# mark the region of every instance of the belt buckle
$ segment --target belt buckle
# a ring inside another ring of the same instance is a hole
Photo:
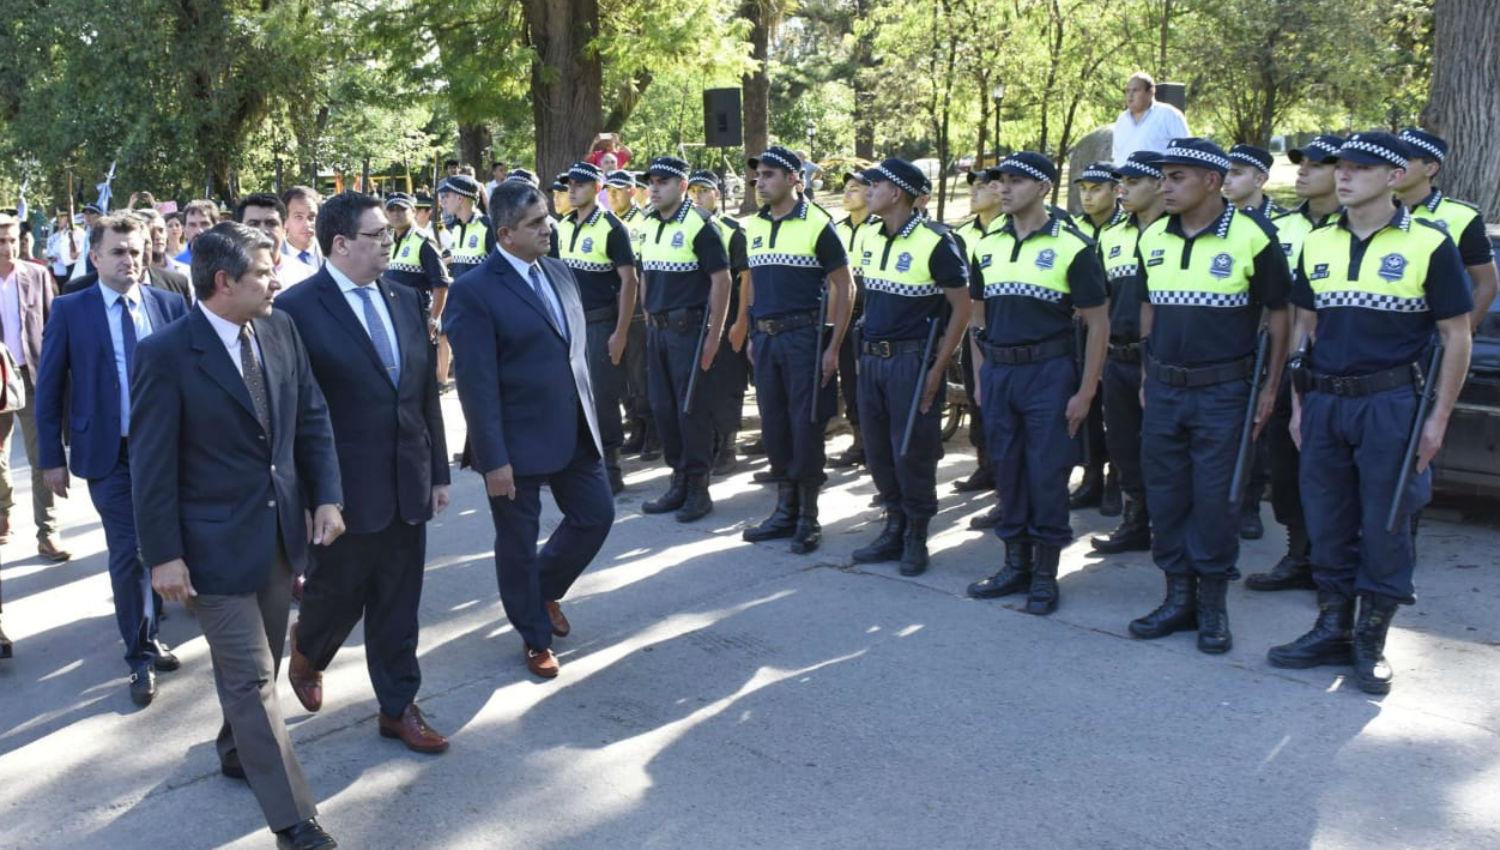
[[[1345,376],[1331,376],[1330,380],[1331,384],[1331,388],[1334,395],[1343,396],[1353,395],[1357,385],[1355,380]]]
[[[1172,387],[1185,388],[1189,386],[1190,376],[1190,369],[1183,367],[1164,365],[1166,378],[1165,383]]]
[[[873,353],[880,357],[889,358],[893,356],[893,349],[890,341],[886,340],[870,343],[874,349]]]

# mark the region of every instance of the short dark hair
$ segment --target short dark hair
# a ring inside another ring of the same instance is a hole
[[[383,207],[381,201],[372,195],[351,191],[345,191],[327,200],[321,208],[316,224],[316,236],[319,247],[325,256],[331,254],[333,239],[338,235],[352,240],[358,235],[359,220],[367,209]]]
[[[449,159],[444,161],[444,168],[454,167],[458,167],[460,164],[459,160],[455,159]]]
[[[243,223],[246,207],[254,207],[275,209],[284,223],[287,217],[287,209],[285,203],[273,193],[254,193],[243,198],[237,206],[234,212],[234,221]]]
[[[270,250],[274,248],[272,240],[261,231],[235,222],[222,222],[199,235],[192,245],[191,278],[195,293],[199,301],[213,297],[217,272],[223,270],[234,280],[245,274],[251,262],[250,252],[263,249]]]
[[[127,233],[146,232],[147,226],[140,217],[128,210],[122,210],[107,215],[103,215],[94,221],[89,234],[90,246],[96,246],[102,244],[106,232]]]
[[[189,202],[181,211],[183,223],[186,224],[187,218],[195,213],[208,219],[211,224],[218,220],[218,209],[212,200],[199,199]]]
[[[491,170],[499,169],[503,169],[507,167],[507,163],[502,160],[496,160],[491,162]]]
[[[289,188],[282,193],[281,200],[283,204],[283,214],[285,218],[285,206],[289,206],[293,201],[302,200],[314,206],[318,206],[321,202],[321,196],[314,188],[303,185],[296,185]]]
[[[515,228],[523,212],[535,204],[540,202],[545,208],[547,199],[538,188],[523,180],[504,180],[499,183],[489,197],[489,214],[492,225],[497,232],[501,227]]]

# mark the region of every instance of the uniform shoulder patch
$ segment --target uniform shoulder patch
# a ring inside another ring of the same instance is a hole
[[[953,229],[945,224],[928,219],[923,221],[921,225],[941,235],[946,235],[951,233]]]
[[[1061,230],[1080,240],[1086,248],[1091,248],[1097,244],[1091,237],[1069,222],[1063,222]]]
[[[809,210],[821,213],[822,217],[830,222],[834,220],[833,215],[825,208],[816,202],[808,200]]]

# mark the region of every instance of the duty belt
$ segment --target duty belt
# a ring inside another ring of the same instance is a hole
[[[786,315],[764,319],[758,319],[755,323],[755,330],[764,334],[775,335],[787,331],[812,326],[816,323],[817,315],[815,311],[812,312]]]
[[[863,353],[868,355],[885,358],[889,358],[897,355],[911,353],[921,353],[925,347],[925,340],[901,340],[897,341],[863,341],[860,346]]]
[[[1108,346],[1107,352],[1110,359],[1126,363],[1140,363],[1142,358],[1142,347],[1139,341],[1128,343],[1115,343],[1111,342]]]
[[[668,328],[687,331],[696,331],[701,327],[705,308],[695,307],[678,309],[660,313],[647,313],[646,318],[647,324],[656,328]]]
[[[981,336],[975,339],[987,362],[1008,365],[1024,365],[1072,354],[1074,350],[1074,339],[1070,336],[1062,336],[1032,344],[1009,346],[992,345]]]
[[[614,304],[585,312],[584,316],[586,323],[591,324],[596,322],[615,321],[618,315],[618,308]]]
[[[1254,367],[1254,357],[1248,357],[1232,362],[1197,368],[1181,367],[1163,364],[1148,357],[1145,360],[1147,375],[1171,387],[1193,388],[1213,385],[1250,377]]]
[[[1299,392],[1319,392],[1337,396],[1351,397],[1364,396],[1396,388],[1412,386],[1420,381],[1420,368],[1415,364],[1408,364],[1361,376],[1338,376],[1318,374],[1305,369],[1300,369],[1293,373],[1293,384]]]

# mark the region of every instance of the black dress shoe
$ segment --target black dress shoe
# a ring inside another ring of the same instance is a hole
[[[995,483],[992,472],[987,465],[981,464],[966,478],[955,481],[952,486],[955,492],[974,492],[991,490],[995,489]]]
[[[975,530],[986,530],[991,529],[998,525],[1002,520],[1003,516],[1001,505],[997,502],[989,511],[984,514],[971,518],[969,524],[969,528]]]
[[[129,688],[132,701],[137,705],[144,707],[149,705],[153,700],[156,693],[155,676],[154,671],[149,667],[144,667],[131,674],[129,682]]]
[[[238,755],[237,750],[230,750],[226,755],[221,758],[220,765],[221,774],[229,778],[240,780],[248,780]]]
[[[276,831],[278,850],[329,850],[338,846],[336,841],[324,831],[315,819],[310,818],[286,829]]]
[[[1099,511],[1101,516],[1108,517],[1119,516],[1123,510],[1122,493],[1118,482],[1118,478],[1112,467],[1110,471],[1106,476]]]
[[[1239,528],[1238,532],[1241,539],[1246,540],[1258,540],[1264,536],[1264,529],[1259,510],[1259,501],[1244,507],[1239,519]]]
[[[1103,494],[1103,474],[1098,468],[1086,468],[1078,487],[1071,491],[1069,495],[1069,510],[1077,510],[1087,508],[1096,508],[1100,506]]]
[[[148,644],[150,651],[154,654],[153,666],[156,672],[174,672],[180,669],[181,665],[180,661],[165,643],[160,641],[155,641]]]

